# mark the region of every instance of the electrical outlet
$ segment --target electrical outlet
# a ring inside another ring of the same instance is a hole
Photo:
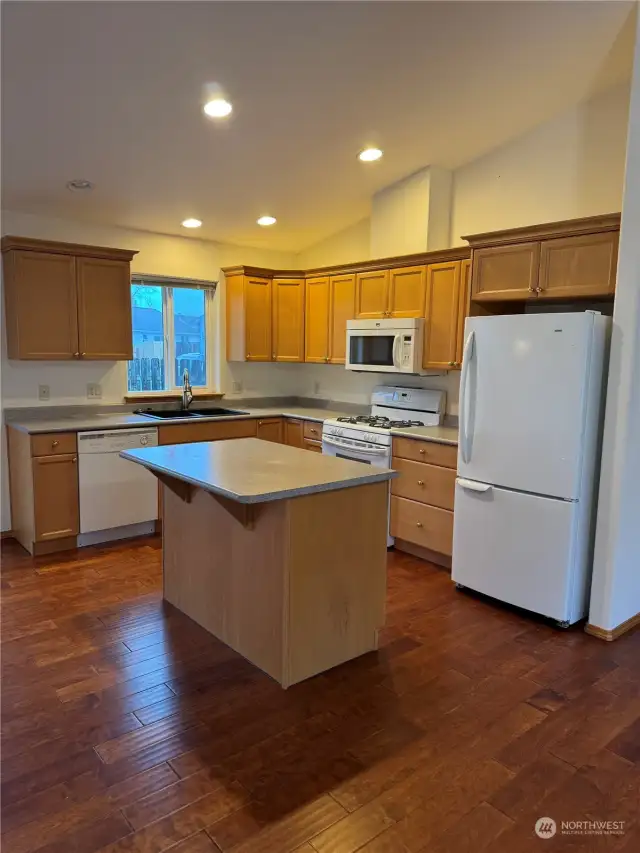
[[[100,383],[87,383],[87,398],[92,399],[98,399],[102,397],[102,389]]]
[[[232,392],[235,393],[241,393],[242,391],[242,382],[238,381],[233,381],[232,386]]]
[[[41,401],[50,401],[50,385],[38,385],[38,399]]]
[[[315,381],[314,384],[314,394],[319,396],[320,392],[321,385],[319,381]]]

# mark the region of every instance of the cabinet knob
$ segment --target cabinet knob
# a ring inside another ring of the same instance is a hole
[[[420,447],[419,452],[422,455],[424,455],[425,451],[422,447],[421,449]]]
[[[258,425],[260,426],[264,424],[264,422],[262,421],[258,421]]]
[[[328,362],[329,361],[329,357],[328,356],[324,358],[325,362]]]
[[[59,445],[59,441],[58,440],[54,440],[51,443],[53,449]]]
[[[73,457],[72,460],[73,463],[76,463],[77,461],[77,457]]]
[[[79,352],[75,352],[73,356],[77,358],[80,357],[80,353]]]
[[[417,481],[417,482],[419,486],[424,486],[424,481],[420,480]]]
[[[314,434],[317,433],[317,429],[313,428],[310,428],[310,432]]]
[[[415,523],[418,528],[422,528],[423,527],[423,523],[419,521]]]
[[[448,364],[450,366],[455,366],[455,362],[453,361],[449,361]]]
[[[529,292],[534,293],[536,290],[537,289],[532,286],[529,286]]]
[[[538,287],[535,289],[538,294],[542,292],[542,288]]]
[[[81,357],[85,357],[86,353],[84,352],[82,352],[81,355]]]

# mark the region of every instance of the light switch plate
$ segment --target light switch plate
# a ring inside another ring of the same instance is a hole
[[[314,392],[315,396],[320,394],[321,385],[319,381],[315,381],[314,384]]]
[[[92,399],[98,399],[102,397],[102,389],[100,383],[87,383],[87,398]]]
[[[238,381],[234,381],[232,384],[232,389],[233,393],[241,393],[242,391],[242,382]]]
[[[50,385],[38,385],[38,397],[39,401],[50,401]]]

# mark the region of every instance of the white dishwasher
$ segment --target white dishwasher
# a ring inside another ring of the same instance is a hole
[[[153,532],[158,514],[158,490],[156,477],[141,466],[121,458],[118,453],[124,450],[158,445],[158,428],[144,428],[83,432],[78,433],[79,486],[80,500],[80,534],[78,541],[79,546],[120,539]]]

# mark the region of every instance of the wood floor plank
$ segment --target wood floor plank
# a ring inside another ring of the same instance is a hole
[[[640,630],[613,644],[600,643],[578,629],[564,632],[482,599],[456,593],[448,573],[407,555],[390,552],[387,619],[378,650],[286,691],[161,599],[161,540],[148,538],[33,560],[15,544],[3,542],[0,582],[4,619],[2,627],[2,842],[7,853],[341,853],[505,853],[539,853],[541,842],[532,830],[541,809],[560,818],[588,815],[626,820],[626,837],[593,840],[593,850],[620,853],[638,850]],[[581,850],[582,839],[556,838],[558,850]]]

